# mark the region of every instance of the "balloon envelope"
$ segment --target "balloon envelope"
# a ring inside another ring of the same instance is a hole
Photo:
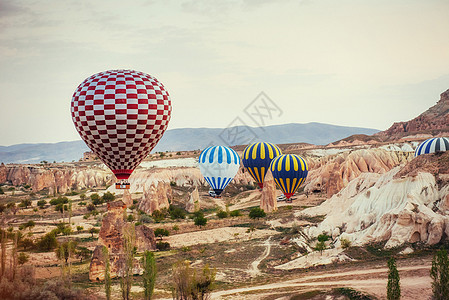
[[[262,142],[258,142],[260,143],[255,143],[248,146],[245,149],[242,156],[242,160],[243,164],[250,174],[258,184],[260,188],[263,188],[263,183],[265,175],[269,168],[271,161],[277,156],[282,154],[281,150],[275,145],[270,143]]]
[[[443,137],[439,137],[441,138],[431,138],[426,140],[419,145],[415,151],[415,157],[416,157],[422,154],[426,154],[438,152],[448,151],[449,149],[449,138]]]
[[[299,187],[306,179],[308,172],[308,166],[305,160],[301,156],[292,154],[287,154],[285,155],[281,155],[275,158],[272,162],[270,166],[271,171],[274,179],[277,185],[282,191],[288,200],[293,194],[294,194]]]
[[[240,159],[237,153],[233,149],[223,146],[211,146],[202,151],[199,157],[199,167],[201,172],[205,179],[214,190],[216,195],[220,195],[223,190],[236,175],[240,166]]]
[[[171,116],[171,101],[168,93],[160,82],[152,76],[144,73],[131,70],[111,70],[92,75],[83,81],[74,92],[71,103],[71,115],[77,131],[88,146],[113,172],[118,179],[127,179],[133,171],[155,146],[162,136],[166,129]]]

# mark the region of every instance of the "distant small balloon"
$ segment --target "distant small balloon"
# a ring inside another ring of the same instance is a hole
[[[416,148],[415,153],[415,157],[416,157],[423,154],[427,154],[431,153],[448,151],[449,149],[449,138],[444,137],[440,137],[438,138],[432,138],[428,139],[423,142]]]
[[[277,185],[281,190],[288,200],[293,195],[304,181],[305,181],[308,174],[308,167],[307,163],[301,156],[292,154],[287,154],[278,156],[271,162],[270,168],[274,179]]]
[[[211,146],[202,151],[199,157],[199,167],[202,174],[206,180],[215,192],[218,197],[225,188],[236,175],[240,166],[240,159],[237,153],[233,149],[223,146]]]
[[[266,173],[268,170],[272,160],[277,156],[281,155],[282,153],[279,147],[271,143],[259,142],[247,146],[243,152],[242,159],[243,164],[250,174],[258,184],[260,188],[263,188],[263,184]]]

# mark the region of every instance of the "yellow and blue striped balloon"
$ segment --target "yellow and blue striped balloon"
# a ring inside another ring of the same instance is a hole
[[[271,161],[277,156],[282,155],[281,151],[278,146],[270,143],[263,142],[259,142],[247,146],[243,152],[242,160],[243,164],[250,174],[258,184],[260,188],[263,188],[263,183],[265,175],[269,168]]]
[[[288,200],[293,194],[294,194],[301,184],[305,181],[308,174],[308,167],[307,163],[301,156],[292,154],[288,154],[277,156],[271,163],[270,168],[275,181],[277,185],[282,191]]]

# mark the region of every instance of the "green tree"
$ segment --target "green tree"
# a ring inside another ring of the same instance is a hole
[[[55,252],[57,256],[58,259],[64,260],[67,265],[67,263],[68,259],[74,255],[77,243],[73,241],[68,241],[61,244],[60,244],[59,248],[55,250]]]
[[[257,219],[266,217],[266,214],[264,210],[258,207],[255,207],[250,210],[249,217],[252,219]]]
[[[0,194],[4,194],[4,192],[1,186],[0,187]]]
[[[216,214],[218,218],[223,219],[223,218],[227,218],[228,217],[228,213],[226,211],[220,210],[216,213]]]
[[[25,254],[27,253],[21,252],[18,256],[18,261],[19,265],[22,265],[29,261],[29,255]]]
[[[30,207],[32,203],[30,199],[22,199],[20,205],[18,206],[28,208],[29,205]]]
[[[102,200],[105,202],[109,202],[115,200],[115,195],[108,191],[109,192],[104,193],[102,197]]]
[[[202,215],[200,215],[194,218],[194,224],[197,226],[201,227],[206,225],[207,223],[207,218],[206,218]]]
[[[99,233],[99,229],[95,228],[96,227],[91,227],[88,232],[92,235],[92,239],[93,238],[93,234],[95,234]]]
[[[92,194],[91,193],[90,197],[92,201],[92,202],[95,206],[100,205],[104,202],[103,201],[100,196],[96,193]]]
[[[400,279],[398,271],[396,265],[396,261],[392,256],[388,261],[388,266],[389,270],[387,288],[387,299],[390,300],[399,300],[401,295],[400,284]]]
[[[40,209],[44,209],[44,208],[47,203],[47,201],[43,199],[41,201],[40,199],[37,203],[37,204]]]
[[[132,284],[133,276],[133,263],[135,252],[135,229],[134,224],[128,222],[128,225],[123,228],[123,242],[124,262],[124,266],[122,270],[122,274],[120,282],[120,286],[122,291],[122,296],[123,300],[130,300],[130,292]]]
[[[84,193],[80,194],[79,196],[81,200],[85,200],[86,198],[86,194]]]
[[[241,214],[240,210],[234,210],[232,211],[228,214],[232,217],[236,217],[241,216]]]
[[[39,250],[47,252],[52,250],[57,247],[58,247],[58,243],[55,236],[55,234],[53,231],[46,234],[39,239],[37,243],[37,246]]]
[[[315,250],[320,252],[321,255],[322,253],[326,248],[326,245],[324,241],[321,241],[317,243],[315,247]]]
[[[159,238],[161,241],[164,236],[169,236],[170,234],[168,230],[163,228],[156,228],[154,231],[155,236]]]
[[[83,226],[78,225],[76,228],[78,233],[82,231],[84,228]]]
[[[110,264],[109,253],[107,247],[103,247],[103,255],[105,266],[105,272],[104,276],[105,280],[105,289],[106,299],[109,300],[111,299],[111,286],[112,286],[110,270]]]
[[[150,300],[152,297],[154,291],[155,281],[157,273],[156,264],[155,258],[153,253],[149,251],[144,251],[143,262],[144,271],[143,275],[144,295],[144,299],[146,300]]]
[[[159,210],[155,210],[154,212],[153,210],[152,217],[156,223],[160,223],[165,218],[165,214],[163,213]]]
[[[330,237],[331,236],[327,235],[327,233],[323,232],[322,234],[318,235],[317,240],[320,242],[325,242],[329,241]]]
[[[449,265],[448,254],[445,249],[440,249],[442,250],[438,250],[433,259],[430,273],[430,277],[433,279],[432,283],[433,299],[438,300],[449,299]]]

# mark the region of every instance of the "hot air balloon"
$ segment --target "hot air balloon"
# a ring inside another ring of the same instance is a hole
[[[441,138],[431,138],[426,140],[419,145],[415,151],[415,157],[416,157],[423,154],[427,154],[431,153],[448,151],[449,149],[449,138],[443,137],[439,137]]]
[[[202,151],[199,157],[199,167],[202,174],[206,180],[215,192],[218,197],[225,188],[238,172],[240,165],[240,159],[237,153],[233,149],[223,146],[211,146]]]
[[[171,113],[171,101],[168,93],[163,85],[155,77],[141,72],[130,70],[111,70],[92,75],[83,81],[74,92],[71,103],[71,115],[76,129],[89,148],[107,165],[121,182],[116,184],[117,188],[130,188],[127,180],[133,171],[155,146],[161,138],[167,127]]]
[[[280,188],[287,199],[290,199],[299,187],[305,180],[307,176],[308,172],[308,166],[305,160],[301,156],[292,154],[288,154],[277,156],[271,163],[270,168],[274,179],[278,187]]]
[[[243,152],[242,159],[243,164],[250,174],[258,184],[261,189],[263,188],[263,184],[265,175],[269,168],[271,161],[277,156],[282,154],[281,150],[276,145],[269,143],[263,142],[259,142],[247,146]]]

